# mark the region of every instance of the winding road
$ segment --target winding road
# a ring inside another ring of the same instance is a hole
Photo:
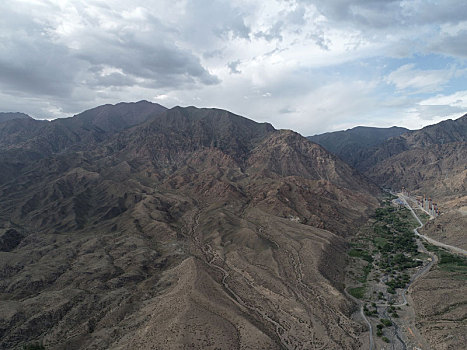
[[[373,350],[374,346],[373,332],[373,328],[371,323],[366,316],[364,312],[364,304],[362,304],[361,300],[358,299],[354,297],[349,293],[348,292],[346,287],[344,290],[345,294],[357,304],[361,304],[360,313],[362,317],[367,324],[369,328],[369,350]]]
[[[420,226],[416,229],[414,229],[414,233],[419,237],[423,238],[423,239],[432,244],[449,250],[457,254],[461,254],[462,255],[467,256],[467,251],[458,247],[446,244],[433,239],[427,236],[420,234],[417,229],[418,229],[424,226],[423,225],[421,221],[416,214],[413,209],[408,203],[407,199],[409,199],[409,198],[401,194],[400,193],[399,197],[404,203],[406,207],[410,210],[412,214],[416,219],[419,222]]]

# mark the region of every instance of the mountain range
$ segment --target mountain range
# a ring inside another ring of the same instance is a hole
[[[434,125],[427,126],[419,130],[406,130],[399,128],[380,129],[376,128],[356,128],[344,131],[313,136],[309,138],[330,150],[381,186],[398,190],[404,187],[420,194],[443,200],[452,199],[466,193],[467,185],[467,114],[455,120],[446,120]],[[368,134],[374,135],[368,142]],[[381,137],[378,142],[377,137]]]
[[[382,128],[358,126],[344,131],[330,132],[307,137],[308,139],[322,146],[332,153],[337,155],[343,160],[354,167],[360,167],[360,164],[367,154],[368,150],[375,148],[383,143],[390,138],[399,136],[404,133],[409,132],[409,129],[398,127]]]
[[[379,188],[353,168],[315,143],[292,131],[275,129],[269,124],[256,122],[223,110],[174,107],[170,109],[144,101],[101,106],[66,119],[42,121],[22,116],[18,118],[5,117],[0,123],[0,270],[0,348],[15,348],[34,341],[42,342],[50,349],[149,349],[263,348],[274,349],[356,349],[362,346],[362,326],[350,317],[356,307],[344,293],[344,268],[346,264],[347,237],[366,220],[378,205]]]
[[[277,130],[269,123],[259,123],[221,109],[188,107],[166,108],[155,103],[141,102],[99,106],[69,118],[39,121],[21,113],[0,113],[0,347],[14,349],[35,341],[44,343],[47,349],[236,349],[240,348],[295,349],[363,349],[368,343],[363,326],[354,320],[356,305],[345,292],[348,241],[380,205],[381,187],[397,190],[404,187],[416,194],[426,194],[438,199],[444,215],[424,228],[426,235],[446,234],[446,241],[463,244],[457,225],[465,218],[467,115],[418,130],[362,127],[305,138],[291,130]]]

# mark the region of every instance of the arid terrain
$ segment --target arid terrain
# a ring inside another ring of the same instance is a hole
[[[420,194],[426,194],[434,198],[446,200],[450,199],[454,200],[467,194],[467,172],[465,159],[467,158],[467,114],[457,119],[445,121],[416,130],[411,131],[395,128],[382,129],[374,128],[373,134],[382,136],[380,143],[366,135],[372,133],[372,128],[356,128],[340,132],[331,133],[309,137],[325,146],[329,141],[339,140],[339,147],[335,149],[335,154],[350,163],[357,169],[372,179],[381,186],[398,190],[404,187]],[[349,147],[355,150],[351,155],[347,154]]]
[[[462,349],[467,342],[465,321],[466,315],[466,300],[465,296],[467,291],[465,275],[458,272],[451,272],[447,269],[436,267],[414,285],[411,294],[415,308],[417,311],[417,326],[423,336],[429,343],[432,349]]]
[[[361,167],[364,160],[369,154],[390,139],[401,135],[411,130],[399,127],[382,128],[358,126],[354,128],[341,131],[325,133],[307,137],[308,139],[321,145],[332,153],[337,155],[343,160],[350,165],[357,168]]]
[[[18,349],[38,341],[49,349],[360,349],[376,348],[413,346],[449,349],[465,344],[465,262],[435,246],[423,247],[411,230],[418,225],[407,209],[383,196],[378,186],[403,186],[414,196],[426,193],[437,201],[442,214],[430,221],[420,208],[415,210],[426,222],[419,232],[445,243],[465,248],[465,178],[462,133],[465,117],[447,122],[380,142],[370,139],[368,145],[381,148],[372,159],[395,143],[404,143],[406,150],[381,161],[365,172],[373,181],[318,145],[290,130],[276,130],[268,123],[257,123],[220,109],[169,108],[143,101],[101,106],[64,120],[39,121],[22,114],[0,114],[0,195],[0,347]],[[428,147],[431,133],[451,134],[453,141]],[[426,157],[441,157],[434,172]],[[438,187],[440,175],[446,179]],[[412,176],[417,168],[421,175]]]
[[[338,133],[323,134],[323,142],[338,138],[348,140],[350,146],[355,148],[355,142],[359,141],[358,153],[351,153],[354,166],[383,187],[398,190],[403,188],[415,198],[430,197],[440,210],[440,214],[431,220],[426,220],[426,224],[419,230],[420,234],[425,235],[439,242],[466,250],[467,238],[465,228],[467,224],[466,200],[467,170],[467,115],[455,120],[448,120],[419,130],[409,131],[399,136],[391,137],[376,145],[365,146],[354,134],[365,131],[357,128],[343,132],[345,137]],[[417,279],[409,289],[407,299],[414,309],[409,313],[402,313],[400,319],[401,326],[406,328],[407,340],[414,339],[420,348],[443,349],[461,349],[466,343],[467,326],[465,323],[467,299],[467,262],[465,255],[439,248],[425,242],[427,248],[438,255],[437,261],[429,272]],[[345,142],[335,152],[343,159],[350,156],[345,151]],[[421,209],[417,209],[417,213],[429,218]],[[414,321],[416,329],[410,325],[406,321]],[[410,204],[416,207],[418,203],[414,200]],[[319,142],[320,138],[313,137]],[[355,272],[356,266],[351,271]]]
[[[221,110],[176,107],[170,110],[145,102],[98,107],[67,120],[36,121],[27,117],[0,122],[0,162],[3,168],[0,189],[0,272],[0,343],[2,348],[17,348],[35,341],[42,342],[47,349],[173,349],[358,349],[364,346],[364,326],[350,318],[356,306],[344,293],[344,270],[347,246],[346,239],[377,207],[378,188],[339,159],[294,132],[274,129],[270,124],[260,124]]]
[[[135,0],[0,0],[0,350],[467,350],[467,1],[353,0]]]

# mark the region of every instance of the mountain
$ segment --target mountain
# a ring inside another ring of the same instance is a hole
[[[5,148],[30,149],[46,154],[50,154],[62,151],[68,147],[90,142],[94,143],[99,142],[118,132],[141,123],[149,118],[166,110],[163,106],[145,101],[134,103],[121,103],[114,105],[104,105],[86,111],[71,118],[61,118],[50,121],[33,119],[20,113],[6,113],[10,117],[6,117],[4,122],[0,124],[0,145]],[[11,117],[13,115],[26,116],[19,118]]]
[[[91,148],[101,143],[118,132],[136,125],[166,110],[163,106],[145,101],[133,103],[121,103],[114,105],[104,105],[84,112],[71,118],[56,119],[51,121],[37,120],[31,118],[11,119],[0,124],[0,165],[4,170],[0,175],[0,184],[16,176],[27,166],[32,162],[66,151],[72,148],[79,150],[84,147]]]
[[[10,120],[17,119],[32,119],[31,117],[26,114],[17,112],[0,112],[0,123]]]
[[[343,131],[331,132],[307,137],[308,139],[319,144],[342,159],[353,167],[357,167],[365,156],[368,150],[381,144],[390,138],[398,136],[409,131],[408,129],[399,127],[384,128],[368,127],[359,126],[354,128]]]
[[[417,130],[403,132],[399,135],[394,135],[378,143],[367,142],[365,135],[354,135],[359,128],[335,133],[320,135],[314,139],[354,166],[361,172],[381,186],[397,190],[404,187],[416,195],[426,195],[434,199],[442,213],[434,219],[427,222],[418,232],[442,243],[465,249],[467,245],[465,230],[467,223],[467,114],[455,120],[448,120]],[[443,251],[440,261],[416,282],[409,290],[410,297],[409,302],[413,305],[418,330],[433,349],[461,348],[465,341],[465,306],[466,301],[465,266],[451,264],[447,254]],[[463,261],[461,257],[450,257],[454,261]],[[377,130],[373,130],[373,136],[377,136]]]
[[[446,120],[434,125],[411,131],[401,128],[380,129],[359,127],[344,131],[313,136],[309,138],[332,152],[383,187],[397,189],[404,187],[416,191],[421,194],[425,193],[431,197],[451,199],[466,192],[467,186],[467,172],[465,160],[467,156],[467,114],[455,120]]]
[[[465,195],[467,188],[467,170],[466,166],[467,152],[467,114],[455,120],[447,120],[388,140],[371,151],[366,158],[359,166],[362,171],[382,186],[398,189],[404,186],[409,189],[416,190],[420,193],[425,193],[435,198],[453,198],[460,195]]]
[[[304,349],[318,347],[332,349],[356,349],[361,347],[363,327],[351,319],[355,306],[343,292],[346,240],[378,205],[379,189],[349,166],[316,144],[291,131],[274,129],[269,123],[258,123],[223,110],[174,107],[168,110],[142,103],[99,107],[61,122],[39,122],[48,133],[25,135],[34,131],[17,121],[0,133],[0,158],[12,151],[37,151],[38,157],[24,160],[22,166],[14,169],[15,177],[5,178],[0,184],[0,348],[13,348],[32,341],[43,341],[48,349],[122,349],[237,348]],[[49,147],[37,148],[44,141]]]
[[[160,114],[168,109],[158,104],[143,100],[135,103],[119,103],[115,105],[108,104],[91,109],[70,118],[57,119],[53,122],[69,127],[71,129],[81,129],[104,133],[115,133],[139,124],[147,120],[154,115]]]

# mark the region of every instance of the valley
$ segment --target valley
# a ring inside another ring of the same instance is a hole
[[[449,247],[448,251],[443,250],[444,244],[431,245],[425,236],[419,234],[418,230],[424,226],[413,209],[417,202],[401,193],[397,197],[388,194],[381,208],[377,209],[373,218],[368,225],[361,229],[352,241],[349,253],[351,263],[348,268],[349,284],[345,291],[361,306],[361,311],[357,318],[361,318],[369,325],[369,349],[428,349],[432,348],[423,333],[419,332],[420,323],[418,305],[413,302],[413,286],[435,266],[445,268],[451,264],[451,269],[459,274],[458,278],[464,281],[467,277],[467,261],[464,251],[456,247]],[[464,341],[460,338],[452,341],[459,345]]]
[[[377,184],[320,146],[289,130],[276,130],[268,123],[259,123],[223,110],[191,107],[170,109],[144,101],[100,106],[64,120],[38,121],[21,114],[7,114],[0,123],[0,163],[4,170],[0,175],[0,308],[0,347],[18,349],[38,341],[48,349],[240,349],[412,349],[435,349],[440,344],[457,347],[463,341],[465,293],[456,293],[465,289],[465,260],[441,247],[458,247],[464,236],[454,229],[465,202],[451,191],[437,192],[442,213],[432,221],[411,198],[384,193]],[[422,237],[437,242],[438,246],[424,244]],[[454,293],[448,300],[442,295]]]
[[[10,0],[0,2],[0,288],[0,350],[467,350],[467,1],[347,0],[230,1],[144,0]]]

